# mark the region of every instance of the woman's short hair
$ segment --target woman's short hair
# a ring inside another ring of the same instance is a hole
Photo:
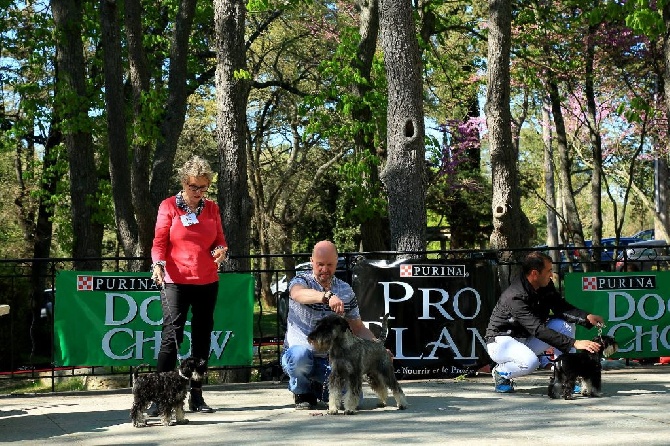
[[[180,183],[186,183],[190,177],[206,177],[210,184],[213,179],[213,172],[208,162],[200,156],[194,155],[186,161],[182,167],[178,168],[177,172]]]

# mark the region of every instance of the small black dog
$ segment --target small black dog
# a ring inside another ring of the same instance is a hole
[[[379,407],[385,407],[389,388],[393,393],[398,409],[406,409],[408,404],[405,396],[395,376],[392,361],[384,345],[388,329],[387,319],[389,315],[384,316],[379,343],[357,337],[352,332],[346,319],[338,315],[329,315],[320,320],[313,331],[308,336],[308,341],[316,351],[328,352],[329,360],[331,367],[328,383],[330,395],[328,414],[338,414],[339,400],[335,395],[342,395],[345,389],[343,405],[345,415],[355,414],[362,392],[362,385],[363,375],[367,376],[368,382],[379,398]]]
[[[597,354],[586,351],[581,351],[563,354],[556,359],[553,370],[553,375],[550,379],[548,390],[548,397],[556,399],[562,395],[565,400],[574,399],[573,390],[578,377],[582,378],[583,384],[581,393],[583,396],[596,397],[601,396],[601,359],[610,355],[617,351],[618,345],[613,337],[607,336],[596,336],[592,341],[602,345]]]
[[[153,401],[156,405],[164,426],[171,426],[177,424],[185,424],[189,422],[184,416],[183,404],[187,394],[190,380],[199,381],[203,378],[207,368],[205,360],[190,357],[181,361],[177,370],[168,372],[159,372],[138,375],[139,366],[133,373],[133,395],[134,399],[130,414],[134,427],[141,427],[146,426],[146,420],[143,413],[147,406]],[[173,412],[175,416],[174,422],[172,418]]]

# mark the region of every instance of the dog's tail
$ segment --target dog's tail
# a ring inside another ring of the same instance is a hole
[[[378,338],[380,343],[384,343],[387,337],[388,333],[388,323],[389,313],[385,314],[382,321],[381,332]]]
[[[132,371],[133,381],[137,379],[139,372],[140,369],[142,368],[149,367],[149,364],[145,363],[144,363],[138,366]]]

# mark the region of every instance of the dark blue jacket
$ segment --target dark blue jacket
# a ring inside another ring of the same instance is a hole
[[[557,317],[572,323],[576,323],[591,329],[592,325],[586,318],[588,313],[575,307],[566,301],[558,292],[552,281],[545,287],[535,290],[523,274],[520,274],[501,295],[492,313],[486,332],[486,342],[492,342],[494,337],[503,335],[521,338],[535,337],[558,349],[563,352],[568,352],[574,345],[575,340],[546,327],[546,323],[553,312],[552,317]]]

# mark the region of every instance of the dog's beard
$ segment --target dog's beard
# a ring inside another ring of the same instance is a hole
[[[314,340],[308,340],[309,343],[315,351],[320,352],[326,352],[329,350],[330,346],[318,341]]]
[[[612,345],[608,345],[603,348],[603,355],[604,357],[608,357],[615,353],[618,349],[618,348],[617,344],[610,344]]]

